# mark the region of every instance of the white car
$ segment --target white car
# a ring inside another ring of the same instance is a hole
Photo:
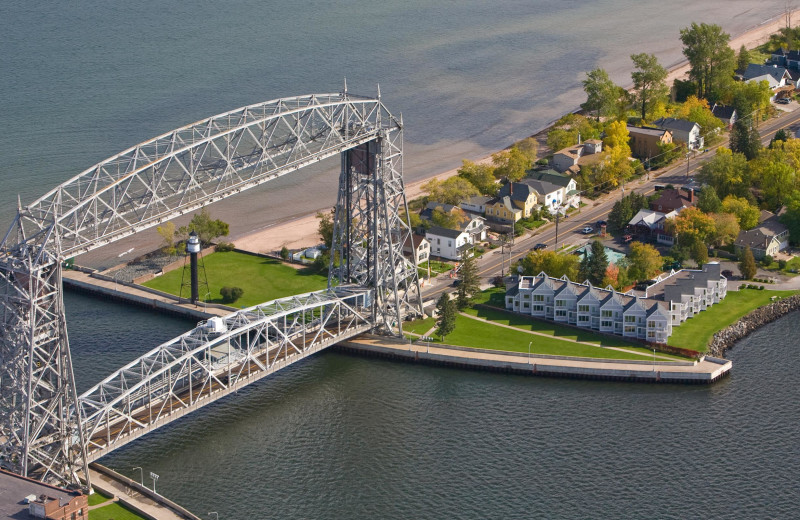
[[[591,234],[594,232],[594,228],[587,226],[588,227],[584,227],[581,231],[582,234]]]

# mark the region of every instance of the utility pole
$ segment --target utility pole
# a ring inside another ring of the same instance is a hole
[[[558,227],[560,218],[560,214],[557,207],[556,212],[556,217],[555,238],[555,250],[557,253],[558,249]]]

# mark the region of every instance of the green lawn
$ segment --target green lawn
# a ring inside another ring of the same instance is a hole
[[[604,358],[608,359],[643,360],[651,359],[648,355],[652,356],[652,352],[645,349],[638,348],[644,355],[640,355],[565,341],[556,337],[545,337],[526,333],[522,330],[514,330],[479,321],[461,315],[457,316],[455,331],[446,337],[444,343],[452,345],[486,349],[519,352],[528,352],[529,343],[534,354],[542,354],[579,357]],[[437,342],[442,340],[436,336]]]
[[[489,305],[501,308],[505,308],[505,289],[501,287],[500,288],[494,287],[480,292],[473,297],[473,304],[482,304]]]
[[[145,520],[145,518],[131,511],[118,503],[112,503],[112,504],[95,509],[89,511],[89,520]]]
[[[236,286],[244,289],[244,295],[230,306],[247,307],[278,298],[323,289],[327,286],[327,277],[316,273],[310,268],[295,269],[276,260],[235,252],[215,252],[203,258],[210,291],[208,302],[222,303],[220,288],[224,286]],[[180,294],[183,269],[179,268],[145,283],[145,286],[176,295]],[[183,292],[183,297],[188,297],[188,291],[186,287]],[[205,300],[205,295],[201,295],[201,300]]]
[[[93,506],[110,500],[111,497],[102,493],[95,491],[92,495],[88,496],[88,502],[89,506]]]
[[[796,291],[779,291],[743,289],[737,291],[730,291],[724,300],[673,328],[673,332],[669,339],[669,344],[678,347],[705,352],[714,333],[732,324],[752,310],[769,303],[772,296],[785,297],[793,295]]]
[[[403,323],[403,331],[421,335],[425,333],[432,328],[435,324],[435,319],[431,317],[428,318],[415,320],[410,322]]]

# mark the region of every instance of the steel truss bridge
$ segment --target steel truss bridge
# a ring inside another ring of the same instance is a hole
[[[90,168],[28,205],[21,206],[0,247],[0,465],[20,474],[59,484],[77,483],[81,472],[88,479],[88,463],[143,435],[329,345],[369,330],[400,335],[404,316],[422,313],[416,263],[403,257],[402,246],[411,236],[402,175],[402,120],[390,114],[380,99],[348,94],[346,87],[343,92],[278,99],[244,107],[193,123],[139,144]],[[62,294],[62,263],[66,260],[337,154],[341,159],[328,289],[269,302],[219,318],[213,318],[181,336],[159,346],[125,366],[82,395],[76,392]]]

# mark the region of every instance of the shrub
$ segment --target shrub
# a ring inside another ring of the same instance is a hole
[[[280,255],[283,260],[288,260],[289,256],[290,256],[290,252],[286,246],[283,246],[280,251]]]
[[[785,269],[787,264],[786,260],[780,259],[782,260],[778,260],[778,266],[781,270]]]
[[[234,250],[235,249],[235,245],[231,242],[219,242],[215,247],[215,251],[218,252],[229,252]]]
[[[496,287],[503,287],[504,285],[504,281],[502,276],[495,276],[492,280],[492,284]]]
[[[220,289],[220,293],[222,297],[223,303],[232,303],[239,299],[243,295],[244,291],[241,287],[233,287],[225,286]]]
[[[772,264],[773,260],[773,259],[771,255],[764,255],[766,256],[762,259],[762,263],[764,266],[768,266]]]
[[[762,285],[761,287],[760,285],[758,289],[760,290],[764,290],[764,286]]]

